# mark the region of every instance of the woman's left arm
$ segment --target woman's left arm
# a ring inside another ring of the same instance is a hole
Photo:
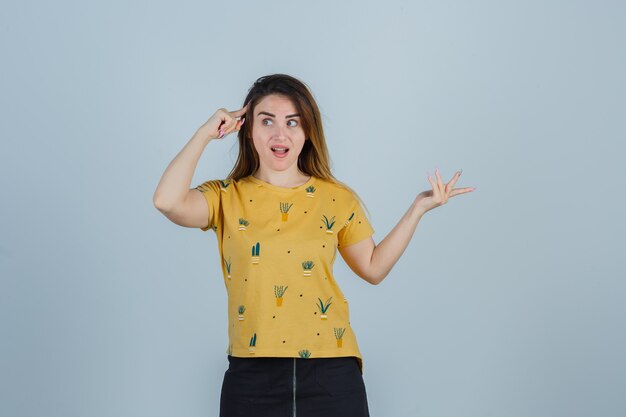
[[[450,197],[469,192],[474,191],[475,187],[457,189],[453,188],[461,174],[461,171],[457,172],[448,184],[443,184],[438,170],[435,170],[437,181],[436,183],[429,174],[428,179],[432,186],[432,190],[428,190],[420,193],[410,207],[397,224],[377,246],[371,237],[351,245],[339,248],[339,251],[346,263],[355,273],[368,282],[374,285],[379,284],[386,277],[405,250],[409,243],[419,222],[424,214],[434,208],[445,204]]]

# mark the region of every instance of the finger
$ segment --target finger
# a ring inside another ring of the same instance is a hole
[[[245,114],[247,111],[248,104],[247,106],[247,103],[244,107],[238,110],[230,112],[228,113],[233,117],[239,117],[245,115]]]
[[[221,138],[225,136],[231,132],[232,130],[233,125],[235,125],[237,121],[226,111],[222,119],[222,123],[220,125],[218,129],[218,137]]]
[[[228,110],[224,108],[220,108],[216,113],[220,121],[220,126],[218,127],[222,127],[229,119],[231,117]]]
[[[474,191],[477,188],[473,187],[467,187],[469,188],[465,188],[455,189],[451,190],[450,197],[453,197],[462,194]]]
[[[456,172],[446,186],[446,192],[450,193],[449,192],[454,188],[454,186],[460,177],[462,170]]]
[[[435,171],[435,173],[437,180],[438,187],[440,188],[440,191],[444,192],[445,187],[441,178],[438,168],[436,168]]]
[[[234,118],[230,116],[229,116],[228,120],[225,124],[224,127],[224,131],[228,133],[232,132],[236,126],[239,121],[240,117]]]
[[[240,131],[242,126],[245,119],[241,118],[243,119],[236,120],[238,119],[235,119],[230,127],[224,130],[224,136],[231,134],[231,133]]]
[[[226,129],[226,133],[224,134],[227,134],[238,131],[242,128],[241,127],[245,121],[245,117],[240,117],[242,118],[233,119],[231,124],[230,127]]]
[[[441,195],[439,189],[439,188],[430,175],[429,173],[428,176],[428,180],[430,183],[432,187],[433,194],[433,198],[436,202],[441,201]]]
[[[229,119],[227,116],[222,122],[219,127],[218,130],[218,138],[222,138],[223,137],[227,134],[226,132],[228,128],[229,124]]]
[[[447,200],[447,194],[445,186],[441,178],[438,168],[435,169],[435,173],[437,180],[437,185],[440,191],[441,203],[442,204],[444,204]]]

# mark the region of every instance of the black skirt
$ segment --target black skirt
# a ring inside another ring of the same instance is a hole
[[[266,357],[245,358],[235,357],[228,355],[229,366],[225,373],[220,397],[220,417],[369,417],[367,399],[364,381],[356,357],[308,358]]]

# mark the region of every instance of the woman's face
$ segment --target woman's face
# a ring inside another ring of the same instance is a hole
[[[284,171],[296,164],[300,153],[306,140],[304,131],[301,125],[301,119],[291,99],[285,96],[272,94],[261,99],[254,108],[252,132],[252,137],[255,148],[260,158],[261,164],[274,171]]]

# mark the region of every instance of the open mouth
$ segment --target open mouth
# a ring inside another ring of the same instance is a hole
[[[288,153],[289,149],[290,148],[279,146],[275,147],[271,147],[272,152],[277,155],[285,155]]]

